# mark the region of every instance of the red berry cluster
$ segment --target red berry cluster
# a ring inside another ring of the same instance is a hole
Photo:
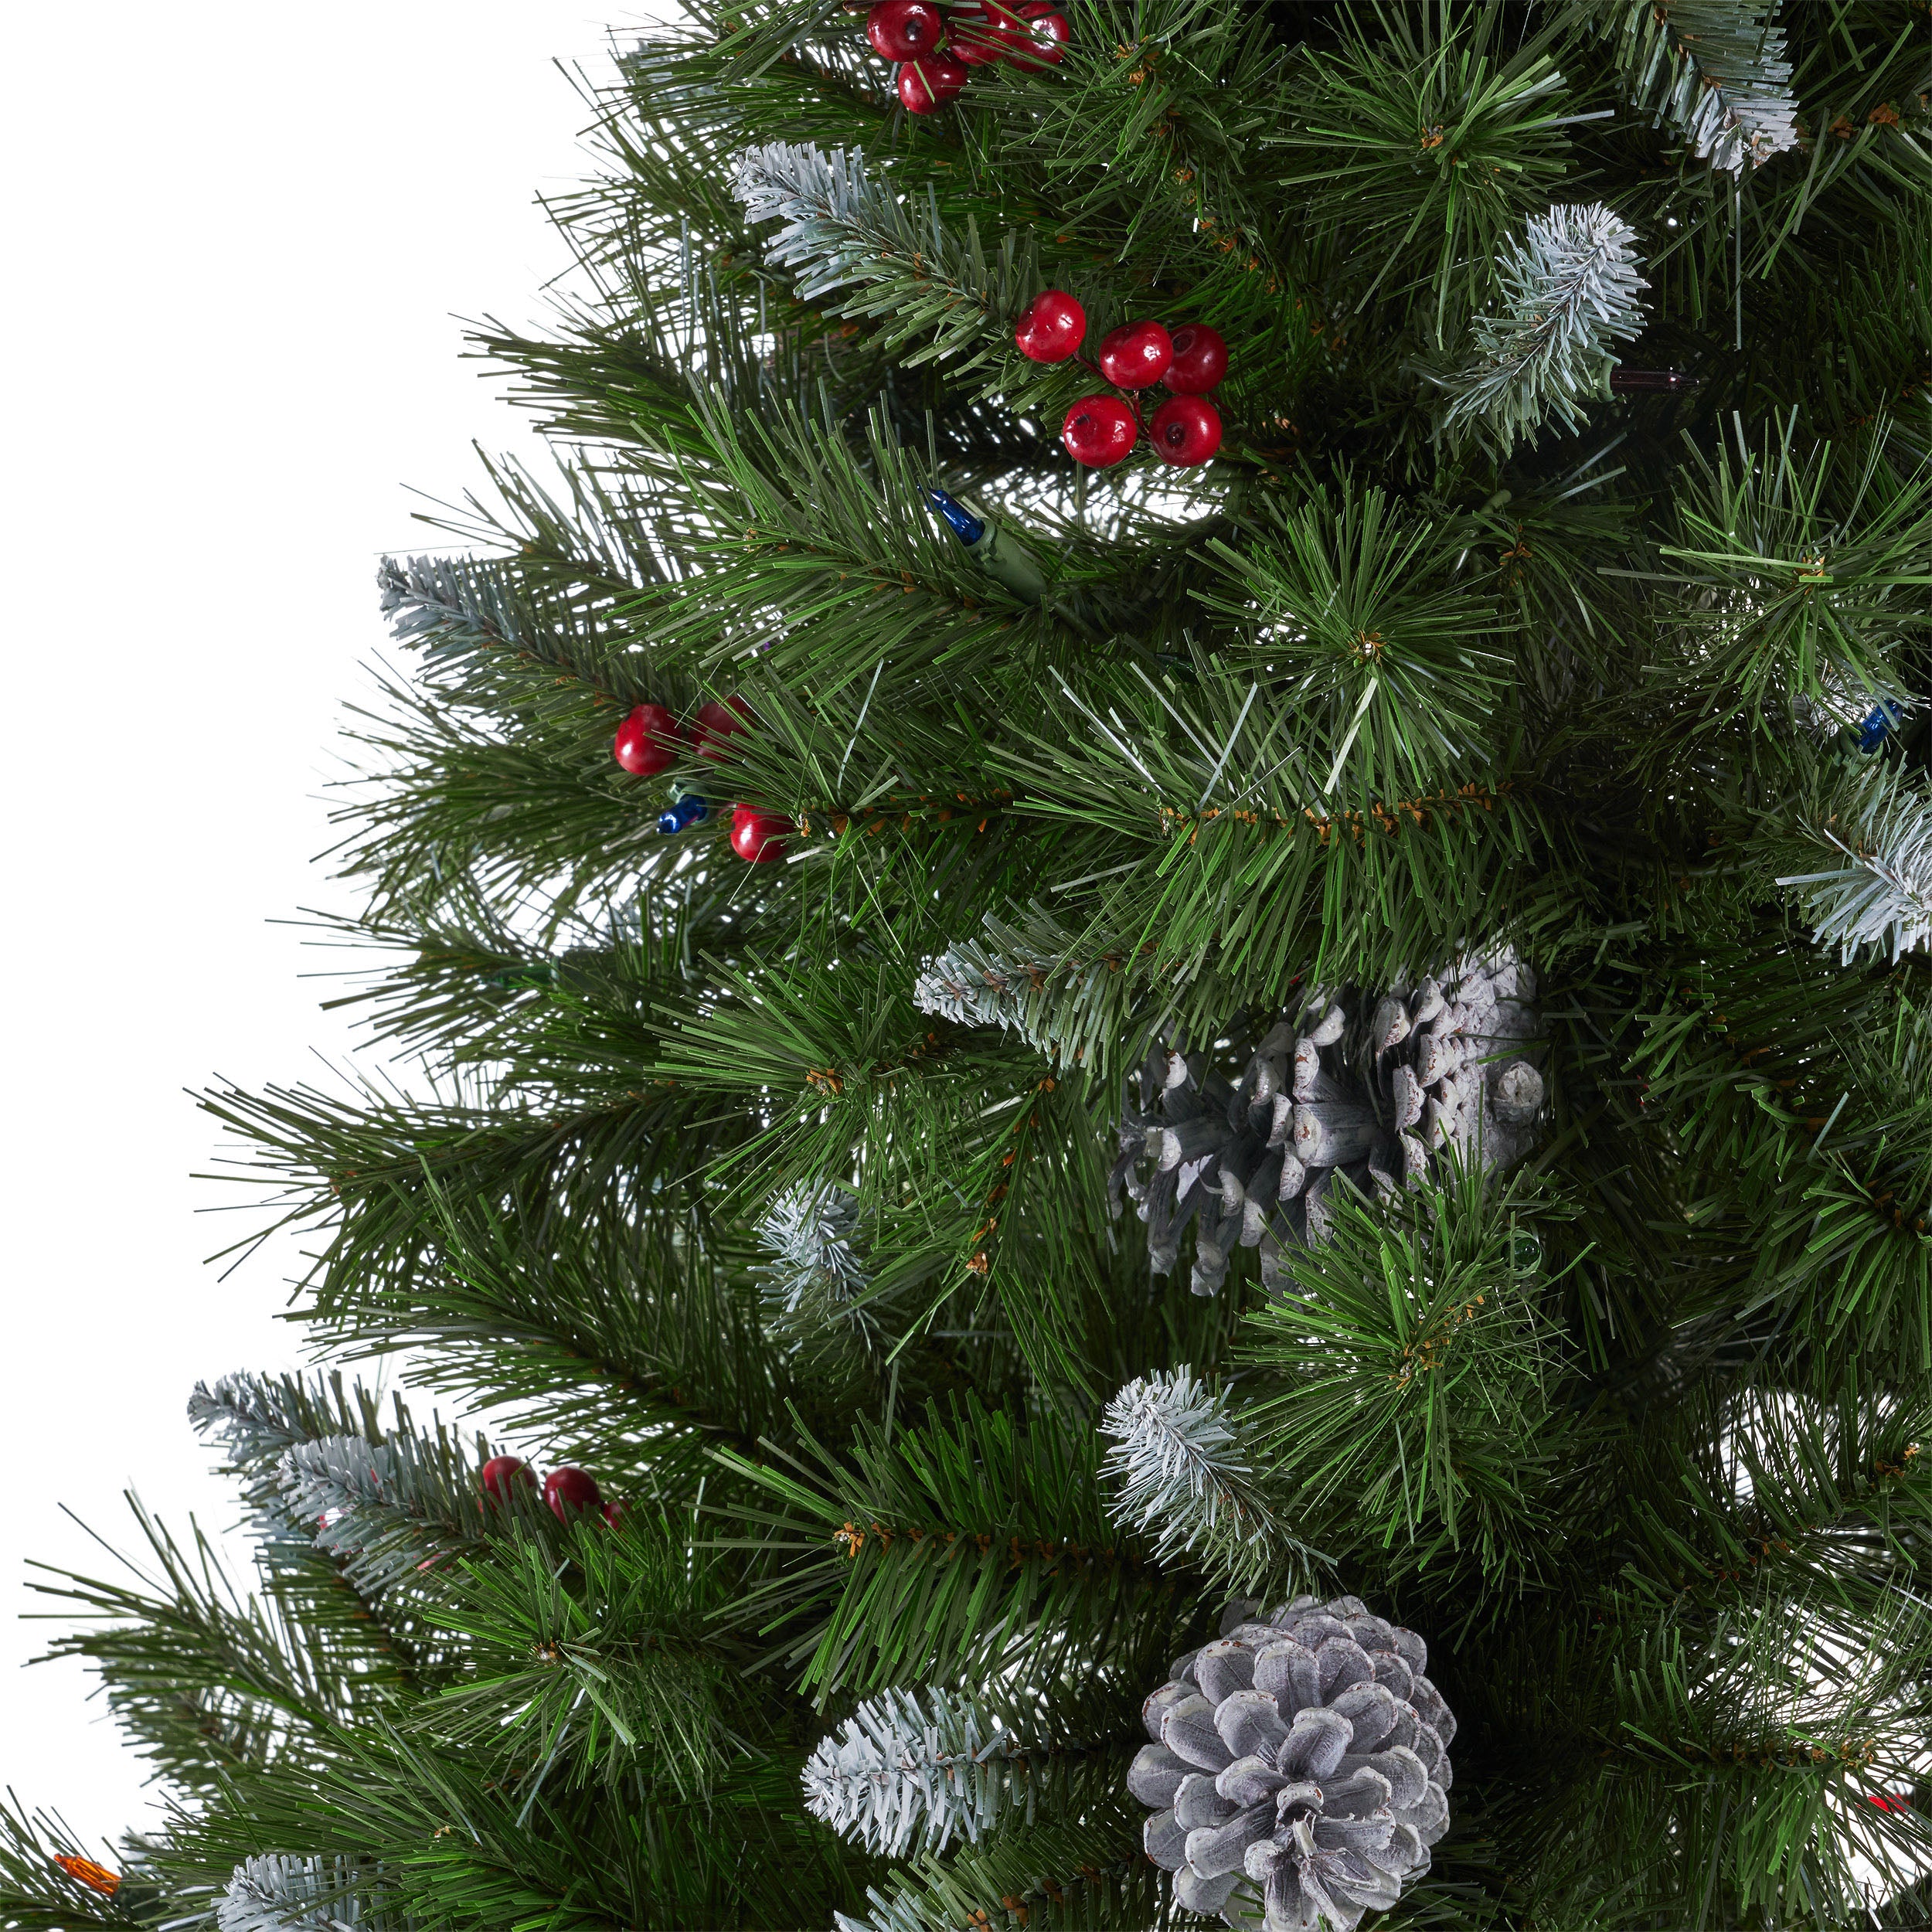
[[[639,776],[655,776],[675,763],[686,738],[699,756],[716,763],[729,755],[728,738],[745,730],[752,713],[743,699],[735,696],[726,702],[708,701],[701,706],[688,726],[681,726],[668,707],[649,702],[636,706],[617,730],[613,744],[613,757],[625,771]]]
[[[1178,467],[1196,467],[1212,459],[1222,443],[1222,419],[1206,395],[1226,376],[1229,352],[1222,335],[1206,324],[1185,324],[1172,332],[1158,321],[1144,319],[1113,329],[1100,342],[1097,366],[1080,357],[1081,362],[1131,399],[1098,393],[1074,403],[1064,419],[1061,439],[1073,460],[1085,467],[1109,468],[1128,455],[1144,429],[1160,460]],[[1047,290],[1036,298],[1019,319],[1014,338],[1021,352],[1035,362],[1054,365],[1074,358],[1085,336],[1087,321],[1080,302],[1063,291]],[[1163,383],[1172,396],[1145,422],[1131,395]]]
[[[543,1499],[560,1520],[568,1521],[575,1515],[597,1512],[612,1529],[621,1528],[627,1512],[624,1503],[604,1502],[595,1479],[581,1469],[563,1465],[553,1470],[543,1483]],[[521,1458],[506,1455],[492,1458],[483,1464],[480,1484],[486,1495],[498,1503],[508,1503],[512,1483],[534,1489],[535,1475]]]
[[[929,0],[877,0],[867,13],[868,41],[881,58],[900,64],[896,87],[902,104],[911,114],[930,114],[964,87],[970,67],[1003,60],[1027,70],[1058,63],[1070,33],[1057,0],[975,0],[944,10]]]
[[[626,772],[645,777],[659,774],[675,763],[687,737],[699,756],[716,763],[730,755],[730,738],[746,730],[753,715],[744,699],[734,696],[725,702],[708,701],[699,707],[687,731],[665,706],[646,702],[635,706],[617,730],[613,744],[614,758]],[[733,806],[730,841],[734,852],[750,863],[771,862],[783,855],[785,835],[794,829],[789,818],[740,803]]]

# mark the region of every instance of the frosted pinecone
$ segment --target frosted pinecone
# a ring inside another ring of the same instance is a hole
[[[1367,1193],[1393,1194],[1417,1183],[1447,1149],[1485,1167],[1509,1167],[1526,1154],[1539,1131],[1545,1086],[1536,1063],[1541,1034],[1532,971],[1507,950],[1382,994],[1315,995],[1297,1020],[1281,1019],[1255,1046],[1237,1084],[1213,1070],[1206,1056],[1158,1046],[1137,1074],[1141,1105],[1123,1113],[1112,1183],[1135,1200],[1156,1274],[1175,1267],[1182,1233],[1193,1223],[1197,1241],[1190,1286],[1199,1295],[1218,1292],[1236,1245],[1260,1248],[1264,1284],[1274,1285],[1283,1247],[1322,1240],[1338,1179]]]
[[[1430,1848],[1447,1829],[1453,1715],[1423,1672],[1427,1651],[1421,1637],[1369,1614],[1359,1599],[1299,1597],[1257,1621],[1258,1604],[1238,1600],[1223,1621],[1223,1638],[1180,1659],[1142,1709],[1151,1743],[1141,1749],[1128,1775],[1130,1791],[1155,1809],[1145,1826],[1145,1850],[1155,1863],[1173,1873],[1176,1903],[1236,1925],[1261,1910],[1267,1932],[1352,1931],[1367,1910],[1386,1909],[1430,1866]]]

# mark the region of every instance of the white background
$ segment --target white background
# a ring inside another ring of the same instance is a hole
[[[460,353],[460,315],[533,324],[565,253],[532,199],[578,177],[587,110],[552,60],[607,75],[605,23],[638,16],[597,0],[339,0],[318,9],[213,1],[55,0],[9,15],[0,105],[5,398],[0,413],[5,689],[0,1108],[0,1782],[96,1837],[138,1823],[150,1797],[77,1665],[19,1668],[45,1641],[25,1586],[28,1556],[96,1568],[106,1561],[60,1513],[60,1504],[123,1541],[129,1486],[179,1529],[191,1511],[219,1530],[233,1512],[183,1416],[192,1382],[236,1368],[298,1366],[298,1337],[275,1321],[290,1256],[260,1257],[225,1281],[203,1260],[240,1230],[240,1215],[199,1213],[234,1191],[189,1178],[216,1152],[216,1127],[183,1093],[222,1073],[247,1087],[318,1075],[353,1045],[342,1019],[318,1012],[328,960],[274,920],[346,900],[317,864],[340,703],[369,689],[359,668],[385,648],[372,581],[380,552],[430,546],[405,485],[451,499],[480,480],[470,446],[530,450],[529,427]]]

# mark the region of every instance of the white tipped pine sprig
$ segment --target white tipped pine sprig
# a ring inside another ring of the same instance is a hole
[[[1238,1590],[1265,1579],[1275,1583],[1284,1569],[1311,1558],[1312,1553],[1287,1534],[1277,1513],[1257,1491],[1240,1423],[1223,1395],[1211,1392],[1185,1366],[1134,1380],[1120,1390],[1105,1410],[1100,1431],[1113,1441],[1100,1471],[1121,1485],[1108,1511],[1115,1522],[1153,1536],[1158,1556],[1191,1556]]]
[[[999,1706],[971,1692],[928,1688],[889,1690],[870,1699],[815,1750],[802,1774],[808,1810],[866,1850],[899,1858],[916,1850],[938,1852],[959,1838],[974,1843],[1005,1819],[1033,1820],[1037,1798],[1093,1748],[1056,1722],[1043,1700],[1032,1710]]]
[[[962,1026],[991,1026],[1017,1032],[1027,1043],[1049,1055],[1057,1049],[1039,996],[1058,961],[993,949],[973,939],[954,943],[927,962],[913,987],[913,1002],[922,1010]]]
[[[1668,122],[1698,158],[1736,175],[1798,145],[1797,107],[1782,30],[1773,25],[1777,0],[1594,0],[1598,30],[1614,40],[1613,58],[1634,104],[1651,114],[1653,126]]]
[[[413,557],[383,559],[377,575],[380,609],[398,641],[419,652],[433,681],[456,702],[493,702],[494,681],[511,662],[552,668],[596,684],[606,679],[614,647],[596,611],[577,607],[568,594],[532,577],[522,557]],[[634,570],[585,499],[577,505],[583,570],[606,570],[619,580],[635,577]],[[540,516],[549,507],[534,486],[507,475],[503,480],[519,512]]]
[[[284,1454],[277,1471],[279,1481],[292,1507],[305,1513],[327,1515],[345,1514],[361,1507],[406,1505],[411,1485],[399,1474],[398,1458],[387,1444],[372,1444],[359,1437],[342,1434],[295,1444]]]
[[[243,1372],[219,1379],[212,1386],[198,1382],[188,1404],[189,1421],[199,1434],[220,1440],[233,1468],[244,1470],[277,1459],[297,1443],[311,1439],[313,1404],[305,1385],[292,1376],[272,1379]]]
[[[971,223],[963,242],[944,227],[934,193],[918,212],[869,170],[862,149],[822,151],[808,145],[779,142],[750,147],[736,162],[732,188],[752,223],[776,220],[782,226],[764,244],[765,259],[776,266],[798,268],[797,293],[811,301],[842,287],[859,290],[835,312],[845,317],[886,318],[886,345],[894,348],[927,335],[931,340],[900,358],[906,365],[958,355],[958,370],[1001,359],[1010,345],[1006,325],[1031,274],[1010,234],[995,257],[988,258]]]
[[[1932,944],[1932,798],[1895,770],[1879,768],[1838,798],[1834,810],[1801,815],[1794,836],[1780,843],[1781,855],[1804,844],[1832,860],[1825,869],[1779,875],[1776,883],[1795,893],[1819,944],[1837,946],[1842,961],[1849,965],[1868,947],[1896,961],[1903,954]]]
[[[236,1867],[214,1910],[218,1932],[352,1932],[381,1925],[380,1916],[366,1912],[362,1900],[352,1886],[353,1869],[349,1860],[271,1854],[252,1857]]]
[[[348,1578],[361,1590],[376,1594],[434,1566],[442,1556],[482,1533],[475,1504],[478,1478],[461,1448],[440,1429],[433,1436],[390,1431],[379,1444],[344,1434],[297,1444],[286,1451],[277,1466],[277,1479],[285,1507],[294,1517],[315,1524],[314,1546],[342,1560]]]
[[[956,941],[927,963],[915,985],[913,998],[920,1009],[961,1025],[996,1026],[1014,1032],[1043,1053],[1063,1061],[1092,1058],[1091,1049],[1120,1032],[1137,985],[1125,960],[1100,947],[1077,951],[1073,936],[1036,906],[1019,926],[990,914],[984,920],[984,937]]]
[[[779,143],[751,147],[739,157],[732,187],[752,224],[776,219],[782,226],[765,244],[766,257],[776,266],[798,267],[798,294],[812,300],[844,286],[866,281],[882,239],[903,243],[910,238],[897,195],[872,181],[862,148],[825,151],[805,144]]]
[[[410,557],[400,561],[385,557],[378,569],[379,608],[399,641],[420,648],[432,662],[464,659],[482,650],[527,648],[537,642],[552,656],[549,634],[556,619],[546,624],[532,612],[526,594],[514,583],[509,566],[496,559]]]
[[[385,556],[379,564],[377,579],[380,612],[392,622],[393,634],[402,641],[421,644],[431,651],[474,649],[478,643],[512,646],[522,641],[522,616],[490,560],[410,557],[401,562]]]
[[[243,1372],[195,1386],[188,1405],[190,1423],[201,1437],[220,1445],[226,1471],[239,1475],[258,1543],[258,1559],[273,1571],[291,1560],[299,1566],[314,1553],[315,1519],[294,1511],[281,1482],[281,1464],[289,1451],[301,1444],[342,1435],[380,1440],[383,1434],[376,1401],[359,1383],[345,1386],[339,1374],[265,1376]]]
[[[345,1384],[339,1372],[267,1376],[240,1371],[209,1384],[197,1383],[187,1404],[189,1422],[199,1435],[218,1442],[226,1453],[228,1471],[249,1477],[273,1476],[274,1468],[287,1450],[298,1444],[335,1434],[360,1433],[373,1440],[383,1435],[379,1401],[358,1383]],[[406,1425],[406,1412],[397,1405],[398,1423]]]
[[[869,1335],[874,1324],[859,1302],[871,1281],[856,1200],[848,1189],[836,1185],[798,1184],[777,1196],[757,1227],[757,1239],[774,1259],[764,1270],[765,1296],[774,1328],[794,1330],[841,1326]]]
[[[1533,437],[1546,411],[1553,410],[1572,430],[1583,421],[1580,403],[1583,396],[1606,393],[1606,379],[1616,360],[1611,343],[1635,338],[1644,324],[1637,293],[1648,285],[1637,273],[1634,230],[1602,204],[1553,207],[1546,216],[1531,218],[1523,243],[1512,243],[1498,270],[1504,305],[1500,314],[1478,318],[1473,325],[1477,354],[1466,367],[1442,379],[1451,394],[1443,427],[1480,418],[1497,434],[1506,452],[1519,437]]]

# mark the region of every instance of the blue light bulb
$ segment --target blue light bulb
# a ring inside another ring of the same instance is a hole
[[[662,834],[676,834],[707,817],[709,808],[706,801],[697,794],[687,792],[679,796],[658,818],[658,831]]]
[[[985,523],[970,513],[947,492],[934,487],[926,492],[930,505],[944,517],[962,543],[970,546],[978,543],[985,532]]]
[[[1880,702],[1858,726],[1858,748],[1861,752],[1869,753],[1878,748],[1898,721],[1898,713],[1892,707]]]

